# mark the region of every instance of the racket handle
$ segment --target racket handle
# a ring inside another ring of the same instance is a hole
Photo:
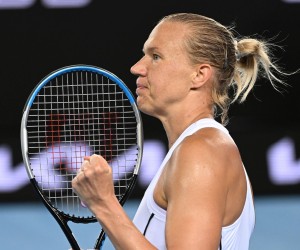
[[[96,249],[102,250],[103,249],[103,245],[106,238],[106,235],[103,229],[102,229],[100,234],[98,238],[94,247]]]

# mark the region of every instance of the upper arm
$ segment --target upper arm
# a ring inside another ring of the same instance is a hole
[[[216,147],[207,141],[187,138],[174,153],[169,164],[167,178],[165,185],[165,193],[167,200],[167,211],[166,240],[168,248],[189,249],[217,249],[220,242],[221,229],[226,205],[226,198],[228,190],[226,178],[226,173],[224,152],[221,152],[222,148],[216,149]]]

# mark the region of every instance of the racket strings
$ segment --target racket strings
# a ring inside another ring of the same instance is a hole
[[[82,71],[78,72],[68,72],[53,79],[39,91],[31,107],[28,117],[27,125],[28,139],[28,148],[31,167],[39,186],[50,201],[52,205],[67,214],[78,217],[88,217],[93,216],[88,209],[82,206],[79,199],[72,189],[71,182],[80,168],[84,157],[94,154],[100,154],[107,160],[112,168],[116,195],[119,199],[123,196],[132,177],[138,154],[137,137],[137,125],[136,116],[131,104],[123,90],[114,81],[98,73]]]

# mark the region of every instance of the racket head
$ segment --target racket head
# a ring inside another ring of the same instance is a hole
[[[35,88],[30,95],[25,105],[21,123],[21,142],[22,154],[28,176],[46,203],[66,218],[74,222],[95,222],[96,218],[81,202],[79,198],[73,191],[71,181],[76,175],[83,161],[83,157],[95,154],[102,155],[112,168],[116,196],[122,205],[126,201],[136,181],[141,163],[143,150],[143,129],[141,115],[136,105],[134,96],[122,80],[112,73],[102,68],[90,65],[70,65],[54,71],[44,78]]]

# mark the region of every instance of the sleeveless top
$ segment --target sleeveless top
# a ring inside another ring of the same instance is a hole
[[[166,249],[165,234],[166,214],[166,210],[158,206],[153,199],[153,192],[157,182],[165,165],[171,156],[176,147],[182,142],[184,138],[203,128],[211,127],[219,129],[229,135],[228,130],[223,125],[212,119],[206,118],[197,121],[191,125],[183,132],[170,149],[164,159],[158,171],[152,180],[146,191],[142,200],[133,219],[133,222],[140,231],[157,249],[161,250]],[[247,189],[244,207],[241,214],[237,220],[232,224],[222,228],[220,244],[218,250],[245,250],[249,249],[249,241],[255,225],[255,214],[250,183],[245,168],[244,168],[247,184]]]

